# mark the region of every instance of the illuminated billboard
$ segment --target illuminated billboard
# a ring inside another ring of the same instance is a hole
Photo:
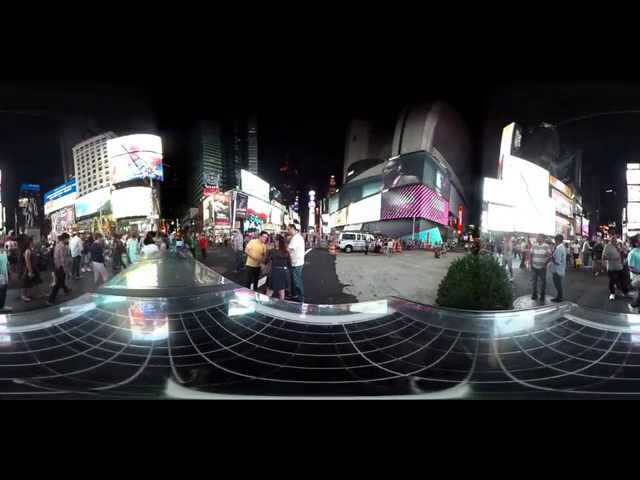
[[[51,215],[51,229],[53,233],[57,236],[61,235],[62,233],[70,231],[75,223],[75,211],[73,206],[68,206],[55,211]]]
[[[490,203],[488,207],[486,218],[486,228],[483,224],[483,227],[491,231],[504,232],[512,232],[515,230],[514,219],[514,214],[515,210],[514,207]]]
[[[582,236],[587,237],[589,236],[589,221],[588,219],[583,217],[582,219],[582,223],[581,230]]]
[[[573,205],[563,194],[553,188],[551,195],[555,206],[556,212],[569,217],[573,216]]]
[[[626,173],[627,184],[630,185],[640,185],[640,170],[627,170]]]
[[[231,200],[229,194],[218,193],[213,195],[214,221],[216,226],[230,226],[231,222],[230,221],[230,206]]]
[[[271,212],[271,204],[269,203],[254,197],[248,197],[247,208],[247,215],[262,215],[268,219]]]
[[[136,134],[107,140],[107,151],[110,165],[111,183],[115,184],[136,179],[143,179],[163,180],[163,159],[162,142],[159,136],[147,134]]]
[[[378,194],[368,197],[362,200],[349,205],[347,219],[349,224],[356,224],[379,221],[381,218],[382,194],[378,193]]]
[[[628,203],[627,206],[627,217],[628,223],[635,223],[640,222],[640,203]]]
[[[381,220],[405,219],[414,217],[426,219],[444,225],[448,225],[448,214],[449,208],[448,201],[433,190],[426,186],[421,184],[417,184],[393,189],[382,193],[381,208]]]
[[[630,202],[640,202],[640,185],[628,185],[627,188],[628,192],[627,199]]]
[[[154,213],[153,208],[152,189],[149,187],[130,187],[119,189],[112,192],[111,198],[112,210],[114,218],[145,217],[149,217]]]
[[[513,206],[516,199],[516,195],[511,189],[509,184],[502,180],[490,178],[484,178],[483,191],[483,201],[493,203]]]
[[[237,219],[245,218],[247,212],[248,204],[248,196],[239,192],[236,192],[235,201],[235,215]]]
[[[571,231],[570,221],[560,216],[555,216],[555,230],[554,234],[559,234],[563,235],[564,239],[569,239]]]
[[[550,175],[549,178],[550,183],[552,187],[559,191],[568,197],[571,198],[573,197],[573,193],[572,189],[558,179],[553,176]]]
[[[269,194],[270,188],[269,184],[257,176],[246,170],[241,170],[241,187],[242,191],[248,193],[248,194],[264,200],[269,201]]]
[[[79,218],[97,213],[103,213],[101,214],[111,213],[111,187],[104,187],[106,188],[99,189],[77,198],[75,204],[76,218]]]
[[[70,206],[72,206],[77,198],[77,187],[75,178],[69,180],[62,185],[54,189],[49,191],[44,194],[44,214],[48,215],[52,212]]]
[[[335,212],[335,218],[334,223],[335,227],[338,227],[343,226],[347,224],[347,214],[348,208],[344,208]]]
[[[205,225],[213,224],[215,217],[215,213],[214,200],[212,195],[206,197],[203,201],[203,221]]]

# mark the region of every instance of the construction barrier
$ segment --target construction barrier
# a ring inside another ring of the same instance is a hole
[[[399,241],[397,242],[396,243],[396,252],[398,253],[402,253],[402,245],[400,241]]]
[[[329,247],[329,251],[330,255],[336,255],[336,246],[335,242],[330,242]]]

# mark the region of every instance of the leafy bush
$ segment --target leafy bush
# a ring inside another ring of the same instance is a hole
[[[436,302],[437,306],[473,310],[508,310],[512,308],[513,300],[513,295],[510,283],[505,270],[501,267],[496,259],[488,255],[468,255],[453,262],[444,278],[439,285]]]

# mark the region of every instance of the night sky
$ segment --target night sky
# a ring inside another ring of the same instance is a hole
[[[46,86],[0,87],[0,98],[8,107],[0,116],[0,166],[3,172],[3,203],[15,202],[17,184],[24,181],[43,184],[43,192],[62,182],[62,170],[57,134],[59,114],[79,113],[94,116],[101,128],[118,130],[145,129],[151,118],[157,119],[158,132],[166,139],[166,158],[177,173],[176,165],[185,161],[185,126],[195,119],[215,117],[220,111],[230,113],[233,102],[219,102],[221,96],[205,96],[203,90],[176,92],[169,89],[147,91],[139,86],[129,88],[104,86],[109,92],[97,90],[94,86]],[[318,96],[311,90],[304,96],[270,96],[268,91],[259,91],[242,102],[243,111],[256,110],[259,117],[259,158],[261,174],[272,183],[277,179],[279,166],[286,161],[300,172],[302,189],[313,188],[321,191],[326,187],[329,175],[336,174],[339,180],[344,154],[346,127],[353,114],[385,115],[410,98],[405,96],[384,97],[375,91],[364,91],[353,97],[346,91],[339,97]],[[457,84],[447,90],[435,89],[429,97],[446,99],[465,116],[477,142],[478,164],[478,178],[492,174],[491,168],[496,162],[501,128],[512,120],[531,127],[541,122],[558,123],[569,118],[601,111],[640,109],[640,88],[628,85],[521,85],[497,86],[488,89],[460,90]],[[596,189],[615,188],[619,192],[614,201],[602,203],[603,216],[616,218],[625,203],[624,164],[630,161],[640,161],[640,114],[602,117],[560,126],[561,141],[570,148],[582,148],[585,174],[597,177]]]

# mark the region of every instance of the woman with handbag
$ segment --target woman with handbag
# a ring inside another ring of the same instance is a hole
[[[267,296],[271,297],[276,291],[280,300],[285,300],[285,291],[290,289],[289,281],[291,276],[291,258],[286,241],[282,235],[277,235],[275,242],[275,248],[269,250],[267,257],[267,265],[269,270],[267,284]]]

